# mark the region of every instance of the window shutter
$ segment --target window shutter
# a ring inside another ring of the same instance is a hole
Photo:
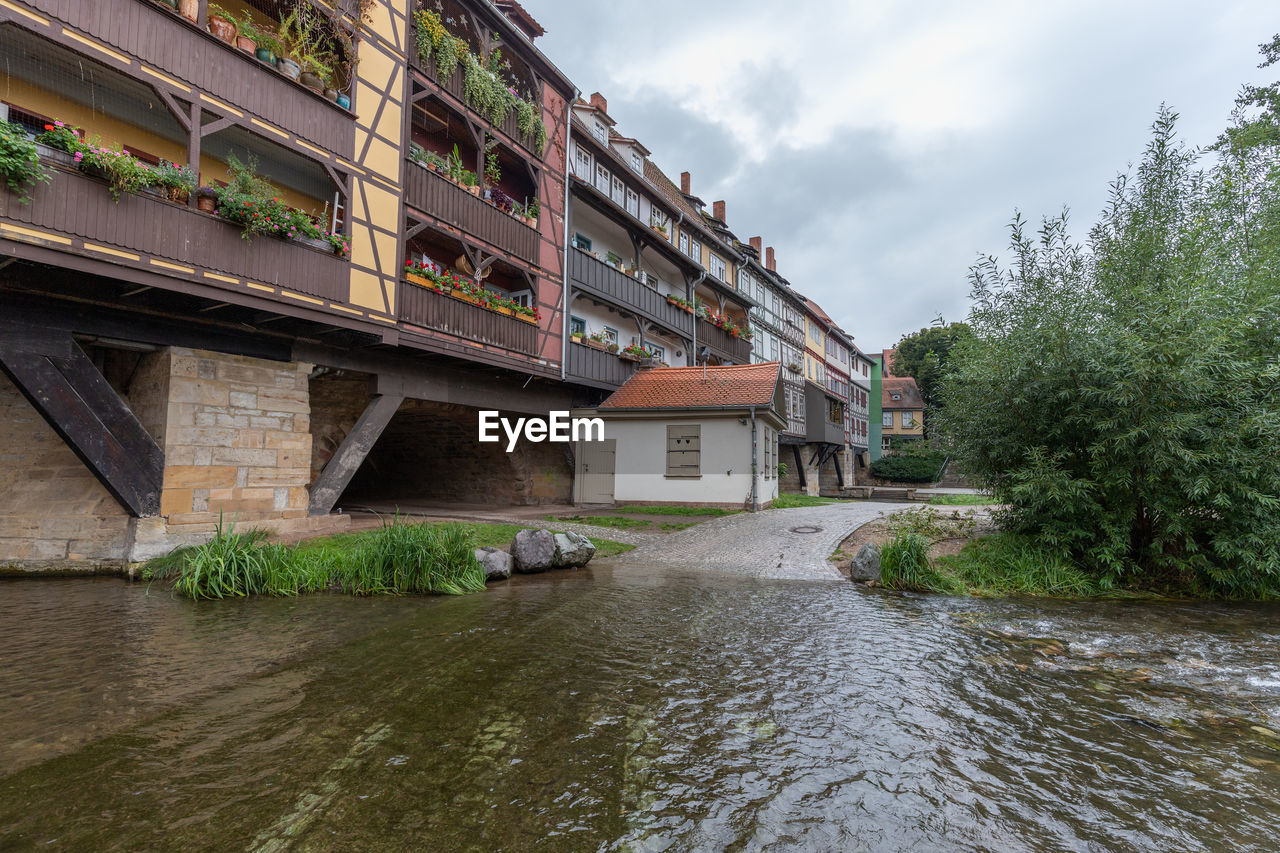
[[[680,477],[700,477],[700,425],[667,425],[667,476]]]

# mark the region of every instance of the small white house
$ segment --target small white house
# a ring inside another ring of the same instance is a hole
[[[574,501],[579,504],[643,503],[765,509],[778,495],[778,432],[786,427],[779,362],[757,364],[698,367],[665,367],[641,369],[595,409],[575,411],[575,417],[600,417],[604,423],[604,441],[578,441],[575,446]]]

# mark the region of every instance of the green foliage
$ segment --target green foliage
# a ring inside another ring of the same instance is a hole
[[[621,529],[649,528],[653,523],[649,521],[618,516],[583,516],[577,515],[565,517],[560,517],[548,515],[544,517],[550,521],[569,522]]]
[[[905,452],[888,454],[873,462],[870,469],[873,476],[895,482],[918,483],[932,483],[936,480],[946,457],[941,453],[926,449],[919,452]],[[923,446],[924,442],[917,442]]]
[[[831,499],[796,493],[780,493],[771,505],[771,509],[784,509],[802,507],[824,506],[836,502]]]
[[[741,513],[741,510],[736,510],[712,507],[664,506],[625,506],[622,511],[631,514],[647,514],[681,516],[697,516],[720,517]]]
[[[485,585],[484,570],[475,558],[471,536],[463,526],[452,524],[438,526],[402,523],[398,519],[366,535],[336,578],[337,585],[345,592],[364,595],[378,593],[425,593],[462,594],[484,590]]]
[[[998,515],[1004,530],[1030,536],[1104,585],[1198,587],[1223,596],[1265,595],[1280,582],[1280,305],[1280,175],[1273,162],[1226,151],[1206,166],[1175,137],[1176,115],[1162,108],[1141,163],[1114,182],[1109,204],[1084,247],[1069,239],[1066,216],[1046,220],[1034,239],[1019,216],[1012,225],[1012,266],[1006,270],[990,257],[972,270],[972,337],[959,343],[945,386],[940,426],[961,468],[987,485],[1006,508]]]
[[[1110,591],[1108,585],[1078,568],[1065,558],[1040,546],[1030,539],[1010,534],[999,534],[969,541],[958,555],[941,557],[936,562],[937,573],[961,583],[968,594],[986,597],[1015,596],[1040,596],[1073,598],[1098,596]]]
[[[517,98],[499,76],[482,65],[475,55],[468,52],[463,58],[463,93],[468,104],[485,117],[494,125],[501,125],[508,115],[515,110]]]
[[[1245,85],[1237,96],[1233,125],[1222,134],[1213,147],[1219,150],[1229,151],[1238,156],[1245,156],[1251,151],[1259,149],[1271,149],[1270,153],[1274,157],[1275,149],[1280,146],[1280,80],[1265,86]],[[1276,34],[1270,42],[1258,45],[1264,60],[1257,67],[1266,68],[1280,63],[1280,34]]]
[[[29,138],[25,130],[21,125],[0,121],[0,176],[22,204],[29,204],[31,200],[30,190],[39,182],[49,182],[50,175],[47,169],[41,165],[35,143]]]
[[[971,334],[969,326],[961,321],[944,325],[924,328],[919,331],[902,337],[897,345],[893,365],[893,375],[914,378],[927,408],[925,423],[927,429],[940,403],[939,395],[940,383],[949,363],[952,351],[958,342]]]
[[[964,593],[964,586],[951,577],[940,573],[931,565],[928,554],[930,543],[922,534],[909,532],[897,535],[881,548],[881,571],[880,584],[886,588],[905,591],[928,592],[957,595]]]
[[[259,235],[266,235],[284,239],[310,238],[327,242],[338,255],[347,256],[350,247],[344,234],[320,228],[310,214],[289,205],[280,197],[280,191],[257,173],[257,159],[251,156],[246,164],[232,153],[228,157],[228,184],[215,189],[218,206],[218,215],[242,227],[242,237],[248,241]]]
[[[989,505],[995,502],[991,496],[979,494],[943,494],[932,497],[929,503],[935,505],[965,506],[970,505]]]

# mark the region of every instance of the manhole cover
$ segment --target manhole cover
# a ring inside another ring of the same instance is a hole
[[[800,526],[791,528],[791,532],[799,534],[811,534],[821,532],[822,528],[814,526]]]

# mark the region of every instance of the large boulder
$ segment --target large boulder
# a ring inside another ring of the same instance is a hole
[[[554,565],[559,568],[575,568],[585,566],[594,555],[596,549],[592,542],[585,536],[574,533],[559,533],[554,535],[555,548]]]
[[[505,580],[510,577],[512,570],[512,559],[510,555],[500,549],[492,547],[486,547],[475,550],[475,558],[482,566],[485,572],[486,582]]]
[[[850,563],[850,576],[852,581],[863,582],[880,579],[881,557],[880,549],[874,543],[867,543],[862,546]]]
[[[515,571],[521,573],[534,573],[543,572],[555,567],[556,549],[555,537],[549,530],[540,529],[536,530],[522,530],[517,533],[512,545],[510,555],[513,561]]]

